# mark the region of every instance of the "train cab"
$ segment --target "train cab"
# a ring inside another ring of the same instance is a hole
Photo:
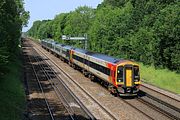
[[[118,89],[117,89],[119,94],[123,96],[124,95],[136,95],[139,90],[140,80],[139,65],[133,62],[129,62],[129,60],[127,64],[127,62],[120,64],[117,66],[116,75],[116,83],[118,87]]]

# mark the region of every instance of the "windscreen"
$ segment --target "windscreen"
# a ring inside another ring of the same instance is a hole
[[[117,82],[123,82],[123,67],[121,66],[119,66],[117,72]]]

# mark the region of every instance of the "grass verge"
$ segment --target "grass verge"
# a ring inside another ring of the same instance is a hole
[[[140,63],[140,70],[142,71],[140,71],[142,79],[144,79],[144,81],[151,84],[166,90],[174,92],[178,94],[180,94],[180,74],[179,74],[175,72],[173,72],[167,69],[156,69],[152,66],[146,66]]]
[[[5,76],[1,77],[0,82],[0,116],[0,120],[18,120],[22,119],[22,112],[24,111],[25,105],[25,95],[23,87],[23,83],[21,81],[21,69],[22,65],[21,61],[17,58],[15,58],[14,62],[9,63],[9,65],[7,66],[9,69],[8,73]]]

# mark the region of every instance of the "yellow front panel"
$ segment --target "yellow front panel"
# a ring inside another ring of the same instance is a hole
[[[127,68],[126,71],[126,85],[127,87],[131,87],[132,85],[132,69]]]

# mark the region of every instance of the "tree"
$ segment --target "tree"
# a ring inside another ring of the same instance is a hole
[[[9,60],[13,60],[13,58],[16,54],[18,49],[19,40],[21,35],[21,31],[24,24],[25,26],[29,17],[29,13],[24,10],[23,5],[23,1],[21,0],[1,0],[0,3],[0,41],[0,63],[1,61],[0,68],[2,68],[7,64]],[[3,68],[1,71],[0,72],[3,72]]]
[[[54,39],[58,40],[62,34],[79,36],[79,34],[88,33],[88,49],[92,51],[98,52],[122,58],[132,59],[143,62],[144,64],[153,65],[156,67],[168,68],[172,70],[180,71],[180,53],[179,29],[180,19],[179,14],[180,2],[177,0],[105,0],[100,4],[98,5],[97,9],[93,9],[86,6],[82,7],[78,7],[75,11],[72,11],[68,13],[57,15],[54,20],[45,23],[41,22],[37,33],[35,29],[27,33],[31,32],[40,38],[44,37],[48,33],[52,34]],[[83,47],[75,42],[68,42],[68,44],[74,45],[77,47]],[[33,29],[38,26],[35,23],[32,28]],[[59,41],[63,42],[62,40]]]
[[[171,5],[169,5],[165,8],[161,10],[159,15],[157,19],[154,24],[154,28],[156,33],[159,40],[159,44],[157,52],[159,53],[158,61],[161,61],[161,63],[164,67],[165,66],[170,69],[174,69],[179,70],[180,68],[180,60],[179,62],[180,54],[180,42],[179,40],[180,36],[179,32],[180,24],[180,19],[179,15],[180,13],[179,9],[180,5],[180,2],[177,2],[177,4]]]

